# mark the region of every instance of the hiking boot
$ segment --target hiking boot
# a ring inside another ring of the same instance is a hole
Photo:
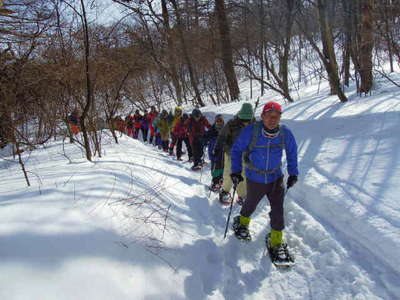
[[[223,190],[221,190],[219,194],[219,202],[220,200],[221,204],[228,205],[230,204],[232,198],[231,197],[230,193]]]
[[[235,236],[240,240],[249,241],[251,240],[251,236],[248,227],[248,225],[241,224],[240,220],[240,216],[235,216],[237,217],[234,217],[232,228],[233,228]]]
[[[182,159],[183,158],[179,157],[178,156],[177,161],[182,161]]]

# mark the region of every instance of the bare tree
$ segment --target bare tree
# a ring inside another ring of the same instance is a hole
[[[227,18],[224,0],[215,0],[215,10],[217,17],[220,36],[220,42],[222,61],[223,68],[227,83],[229,88],[231,100],[235,101],[239,99],[240,95],[240,92],[234,68],[231,41],[230,34],[230,30]]]
[[[320,33],[321,34],[322,50],[318,47],[317,43],[308,28],[305,27],[306,22],[304,22],[304,13],[302,20],[297,19],[297,24],[302,29],[303,33],[307,38],[313,48],[318,54],[324,66],[327,73],[332,95],[337,95],[342,103],[348,100],[341,87],[339,76],[334,44],[334,36],[332,31],[333,25],[332,21],[333,9],[333,1],[321,0],[316,0],[315,4],[317,15]]]

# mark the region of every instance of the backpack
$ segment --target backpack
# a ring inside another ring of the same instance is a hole
[[[286,125],[280,125],[280,130],[279,135],[281,142],[277,144],[272,144],[260,146],[256,145],[258,138],[258,134],[260,130],[262,125],[262,121],[257,121],[259,122],[254,123],[251,142],[244,153],[244,160],[246,168],[247,168],[260,174],[266,175],[274,173],[281,168],[282,162],[276,167],[271,170],[266,170],[260,169],[254,166],[249,157],[249,153],[250,154],[254,148],[263,148],[270,149],[268,148],[279,147],[285,150],[285,137],[284,132],[286,129]]]

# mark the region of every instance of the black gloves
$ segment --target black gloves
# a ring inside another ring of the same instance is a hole
[[[229,176],[231,176],[232,181],[235,186],[237,185],[244,180],[241,174],[239,173],[233,173]]]
[[[287,182],[287,189],[288,189],[295,185],[298,179],[298,177],[294,175],[292,175],[288,177]]]

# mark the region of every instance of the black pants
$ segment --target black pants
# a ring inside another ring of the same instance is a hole
[[[192,146],[193,157],[194,163],[195,166],[200,165],[202,162],[204,152],[203,148],[203,144],[201,138],[199,137],[195,137],[192,142],[191,146]]]
[[[179,138],[177,139],[176,150],[176,155],[178,159],[181,157],[182,153],[182,143],[184,142],[186,146],[188,154],[189,161],[192,157],[192,149],[188,138],[186,137],[184,138]]]
[[[271,210],[269,214],[271,227],[274,230],[280,231],[284,229],[284,212],[283,205],[284,199],[283,176],[272,183],[266,184],[252,182],[247,177],[247,196],[245,201],[240,212],[241,216],[250,217],[255,210],[258,204],[265,194],[270,202]]]
[[[145,142],[147,142],[148,133],[148,129],[142,127],[141,130],[144,143]]]

